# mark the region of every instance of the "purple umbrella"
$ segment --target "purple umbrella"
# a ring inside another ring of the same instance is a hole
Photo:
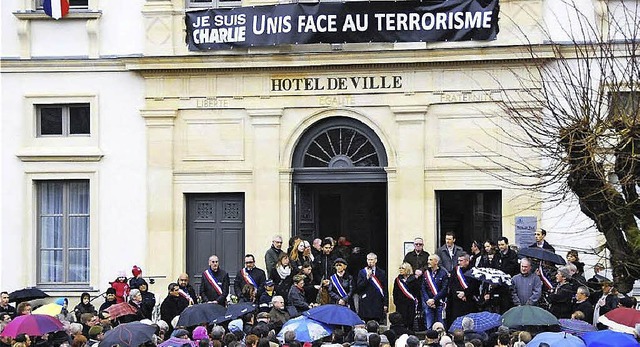
[[[172,337],[167,340],[161,343],[158,347],[181,347],[185,345],[189,347],[193,347],[197,346],[197,343],[193,341],[179,338],[177,337]]]
[[[585,321],[577,319],[559,319],[560,326],[563,331],[568,332],[575,335],[579,335],[588,332],[597,330],[593,325],[588,323]]]
[[[30,314],[17,317],[9,323],[8,323],[0,336],[6,336],[14,338],[20,334],[25,334],[31,336],[41,336],[47,333],[63,330],[63,326],[59,320],[51,316],[38,314]]]

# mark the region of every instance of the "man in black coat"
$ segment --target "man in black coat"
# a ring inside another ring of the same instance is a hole
[[[458,264],[454,268],[450,275],[449,284],[449,292],[447,321],[449,326],[457,318],[476,311],[477,297],[479,294],[479,288],[480,284],[477,280],[464,276],[464,273],[471,268],[470,263],[470,256],[465,252],[459,253]]]
[[[179,275],[177,282],[179,286],[179,294],[183,297],[188,301],[189,305],[197,304],[197,298],[194,287],[189,283],[189,277],[187,273],[183,273]]]
[[[374,252],[367,255],[367,267],[359,271],[356,283],[356,290],[360,295],[358,311],[358,315],[365,321],[374,320],[379,322],[382,321],[388,309],[388,293],[386,272],[382,269],[376,266],[377,262],[377,256]]]
[[[430,254],[424,250],[424,242],[422,238],[418,237],[414,239],[414,249],[406,254],[403,260],[403,262],[409,263],[411,265],[417,276],[420,276],[425,268],[428,267],[428,259]],[[419,272],[416,271],[419,270]]]
[[[586,286],[581,286],[577,288],[575,296],[576,301],[573,305],[572,313],[577,311],[581,311],[585,316],[581,319],[593,325],[593,319],[594,307],[588,300],[590,295],[589,290]]]
[[[509,243],[507,238],[503,236],[499,238],[497,242],[498,246],[498,252],[495,256],[494,263],[496,264],[496,268],[512,276],[516,276],[519,272],[519,268],[518,257],[515,251],[510,248]]]
[[[168,287],[168,295],[163,301],[161,305],[160,311],[162,320],[169,324],[169,331],[166,332],[167,336],[171,334],[171,333],[174,328],[171,324],[173,318],[180,315],[184,309],[189,306],[189,301],[178,293],[180,288],[177,283],[171,283]]]
[[[536,242],[529,246],[530,247],[538,247],[549,250],[550,251],[555,253],[555,248],[548,243],[545,239],[547,233],[545,229],[536,230],[534,234]]]
[[[16,310],[14,306],[9,305],[9,296],[8,292],[4,291],[3,290],[0,294],[0,312],[2,312],[6,313],[10,315],[12,319],[15,318],[16,314]]]
[[[201,302],[205,302],[216,303],[225,307],[227,295],[229,294],[230,281],[228,273],[220,268],[219,263],[219,258],[215,255],[209,256],[209,267],[202,273],[202,282],[200,286],[200,294]]]
[[[255,257],[251,254],[245,254],[245,267],[241,268],[238,272],[234,280],[234,289],[235,295],[240,296],[242,292],[242,288],[246,283],[255,287],[257,291],[256,298],[259,298],[262,293],[264,289],[264,284],[266,281],[266,275],[264,271],[260,269],[255,266]]]
[[[334,265],[335,257],[332,252],[333,246],[330,240],[326,239],[322,241],[321,248],[321,254],[314,259],[313,264],[314,280],[316,285],[321,283],[322,280],[330,279],[328,278],[335,273]]]

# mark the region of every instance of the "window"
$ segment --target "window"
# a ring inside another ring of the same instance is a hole
[[[502,206],[501,191],[497,190],[453,190],[451,191],[436,191],[438,211],[438,223],[440,244],[444,243],[446,231],[454,231],[456,235],[456,244],[467,250],[473,241],[497,240],[502,234]]]
[[[39,260],[38,279],[38,284],[89,284],[90,229],[89,190],[89,180],[52,180],[50,181],[36,181],[37,197],[37,219]]]
[[[88,7],[88,0],[69,0],[69,5],[70,9],[87,9]],[[41,10],[42,10],[43,6],[43,0],[36,0],[36,9]]]
[[[37,105],[38,129],[37,136],[65,136],[86,135],[90,135],[90,104],[81,104],[51,105]]]
[[[221,8],[240,7],[242,3],[241,4],[241,0],[187,0],[187,8]]]
[[[620,118],[621,117],[629,117],[628,120],[634,121],[640,114],[640,92],[634,91],[620,91],[609,93],[610,117]]]

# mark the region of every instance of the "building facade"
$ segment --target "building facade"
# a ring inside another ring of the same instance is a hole
[[[443,243],[445,231],[456,230],[458,243],[467,250],[473,240],[495,239],[503,234],[515,241],[516,217],[527,216],[544,225],[539,195],[507,187],[488,172],[501,169],[494,161],[514,150],[498,136],[506,125],[500,105],[504,94],[527,90],[514,75],[542,62],[526,53],[527,44],[544,44],[546,30],[561,30],[545,24],[554,8],[546,1],[502,0],[497,40],[444,42],[320,43],[191,52],[185,43],[185,12],[200,6],[239,6],[234,2],[202,2],[178,0],[115,1],[73,1],[69,16],[53,21],[31,0],[2,1],[2,217],[0,288],[9,290],[35,285],[66,296],[86,290],[103,292],[119,271],[138,264],[147,276],[164,276],[152,290],[162,294],[164,286],[185,271],[198,279],[210,254],[220,255],[222,267],[235,274],[247,253],[254,254],[260,264],[274,234],[314,238],[346,236],[353,244],[378,254],[383,268],[398,269],[408,242],[421,235],[429,252]],[[560,245],[570,225],[558,226],[548,239]],[[274,5],[258,1],[245,1],[241,6]],[[538,57],[553,58],[542,45]],[[595,241],[581,237],[577,241],[589,246]],[[597,16],[599,7],[586,6]]]

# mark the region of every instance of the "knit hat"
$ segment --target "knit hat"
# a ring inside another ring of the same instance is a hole
[[[111,294],[115,295],[116,293],[116,292],[115,288],[111,287],[110,287],[106,290],[106,294],[108,295]]]
[[[134,265],[132,269],[132,273],[134,277],[136,277],[142,273],[142,269],[136,265]]]
[[[192,334],[193,340],[200,340],[208,338],[208,335],[206,327],[202,326],[199,326],[194,329]]]
[[[125,271],[121,270],[117,272],[116,278],[120,278],[121,277],[126,278],[126,275]]]
[[[334,265],[340,263],[345,264],[343,265],[347,265],[347,261],[345,259],[341,258],[337,258],[334,262]]]
[[[65,298],[59,298],[55,300],[55,303],[61,306],[64,306],[65,305],[65,301],[68,299]]]
[[[90,328],[88,332],[89,338],[94,339],[103,331],[103,327],[99,325],[95,325]]]
[[[243,323],[241,319],[236,319],[229,322],[228,327],[229,331],[232,332],[243,331]]]

